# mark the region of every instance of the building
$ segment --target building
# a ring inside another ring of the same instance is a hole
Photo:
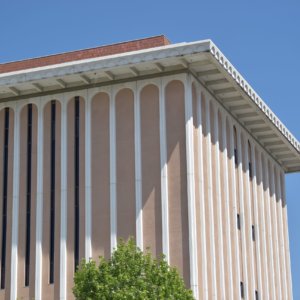
[[[178,268],[197,299],[292,299],[291,275],[284,173],[300,172],[300,144],[215,45],[209,40],[171,45],[164,35],[112,45],[0,65],[0,262],[0,299],[73,299],[72,288],[74,270],[81,258],[109,257],[119,237],[135,236],[138,246],[144,249],[149,246],[154,255],[163,252],[170,263]]]

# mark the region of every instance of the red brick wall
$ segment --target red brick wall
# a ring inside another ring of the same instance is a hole
[[[36,58],[20,61],[0,64],[0,73],[10,72],[27,69],[34,68],[51,65],[73,61],[98,57],[139,50],[162,46],[170,44],[169,40],[163,35],[147,38],[131,41],[109,45],[83,50],[76,51],[65,53]]]

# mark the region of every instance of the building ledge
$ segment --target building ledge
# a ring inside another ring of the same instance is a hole
[[[20,69],[0,74],[0,102],[13,101],[26,98],[41,96],[48,93],[60,93],[73,88],[80,89],[116,83],[121,81],[142,79],[151,76],[162,76],[173,72],[190,71],[206,88],[270,154],[283,168],[287,172],[300,172],[300,143],[291,133],[268,106],[211,40],[206,40],[188,43],[170,44],[164,36],[160,36],[158,44],[152,45],[153,47],[108,54],[104,56],[91,57],[83,59],[68,61],[26,69]]]

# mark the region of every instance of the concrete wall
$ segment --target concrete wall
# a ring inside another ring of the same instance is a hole
[[[257,293],[260,299],[292,299],[286,204],[283,170],[234,118],[230,116],[209,92],[189,75],[181,74],[173,76],[58,95],[6,104],[10,107],[8,182],[6,280],[5,289],[0,290],[0,299],[73,299],[72,292],[74,268],[75,225],[74,196],[75,141],[74,98],[79,97],[80,120],[79,125],[79,258],[97,258],[101,255],[108,258],[115,247],[119,238],[127,239],[131,236],[135,237],[139,247],[145,250],[149,247],[153,255],[165,254],[170,264],[177,267],[187,286],[192,289],[197,299],[240,299],[242,288],[245,299],[254,299]],[[30,283],[28,287],[24,287],[24,274],[26,214],[26,157],[27,125],[26,110],[29,102],[33,104],[33,121],[30,259]],[[50,226],[50,128],[51,100],[56,100],[55,155],[55,208],[54,283],[49,284]],[[3,192],[3,153],[0,153],[0,242],[2,244]],[[7,105],[3,104],[0,111],[0,152],[4,150],[4,109]]]

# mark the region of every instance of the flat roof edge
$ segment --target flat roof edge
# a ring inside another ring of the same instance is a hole
[[[292,152],[299,155],[299,165],[300,163],[300,143],[256,92],[219,49],[210,39],[194,42],[173,44],[152,48],[100,57],[75,61],[38,68],[10,73],[0,74],[0,86],[12,86],[28,82],[32,82],[53,77],[56,78],[69,75],[82,73],[101,69],[105,71],[114,68],[143,63],[148,63],[154,61],[161,61],[165,59],[180,57],[206,52],[208,52],[212,58],[212,61],[221,68],[223,72],[229,76],[255,106],[260,114],[262,114],[271,125],[278,130],[286,144],[289,145]]]
[[[210,45],[210,53],[214,58],[232,78],[248,97],[250,101],[252,101],[258,108],[267,118],[270,123],[277,128],[282,135],[293,147],[298,153],[300,156],[300,143],[294,135],[292,134],[271,109],[255,91],[252,87],[237,70],[215,44],[211,40]]]

